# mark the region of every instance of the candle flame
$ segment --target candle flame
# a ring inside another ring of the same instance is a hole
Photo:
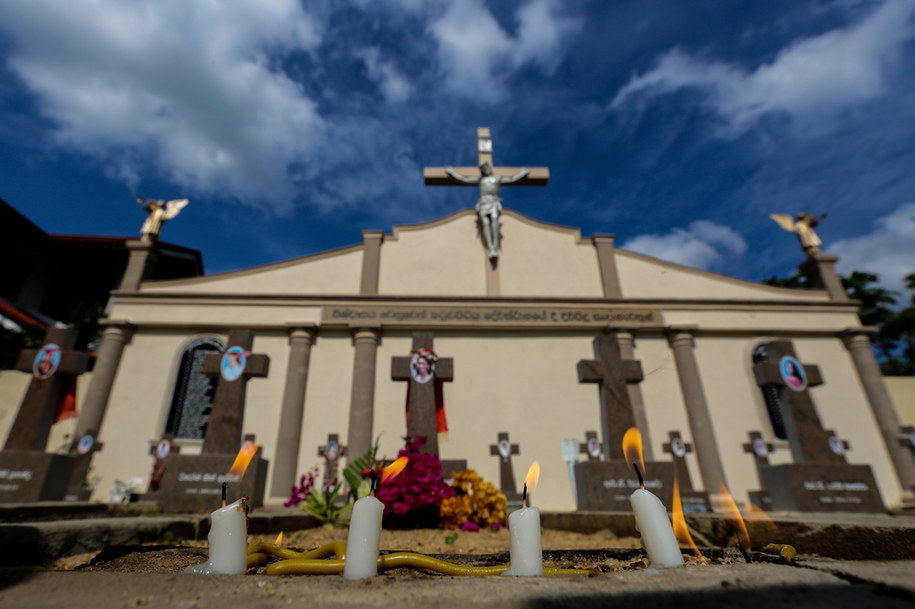
[[[643,455],[642,438],[639,430],[635,427],[631,427],[625,432],[622,443],[623,451],[627,464],[638,462],[644,476],[645,470],[645,464]]]
[[[282,545],[283,539],[285,534],[281,531],[276,538],[274,542],[275,545]]]
[[[734,499],[725,486],[721,485],[720,490],[723,513],[726,521],[736,528],[737,542],[747,550],[751,547],[749,533],[743,518]]]
[[[400,457],[389,465],[381,469],[380,478],[380,483],[383,483],[394,478],[401,473],[408,463],[408,457]]]
[[[528,494],[532,495],[538,484],[540,476],[540,466],[539,461],[534,461],[530,467],[525,478],[525,483],[527,486]]]
[[[674,534],[680,545],[692,549],[696,556],[704,562],[705,560],[690,534],[683,510],[682,505],[681,495],[678,482],[675,477],[673,489],[673,498],[672,521]]]
[[[249,440],[244,443],[238,453],[228,473],[230,475],[236,476],[241,480],[250,462],[256,454],[258,447],[257,443]]]

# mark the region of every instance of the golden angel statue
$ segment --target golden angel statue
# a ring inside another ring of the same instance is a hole
[[[142,204],[144,209],[149,215],[141,228],[141,240],[147,242],[154,242],[158,237],[163,225],[166,220],[176,217],[180,212],[188,203],[188,199],[181,199],[168,201],[148,199],[142,197],[137,197],[137,201]]]
[[[818,254],[821,246],[822,242],[813,229],[819,224],[819,220],[811,214],[806,212],[800,212],[793,218],[788,214],[770,214],[770,218],[776,222],[785,230],[796,234],[805,252],[811,256]],[[824,219],[827,217],[824,213],[819,219]]]

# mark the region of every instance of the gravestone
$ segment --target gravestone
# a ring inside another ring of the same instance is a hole
[[[692,445],[681,438],[679,431],[669,431],[669,441],[661,446],[664,452],[672,455],[675,472],[675,477],[678,482],[682,508],[685,513],[703,513],[711,511],[711,506],[708,493],[704,491],[698,491],[693,489],[686,459],[686,455],[693,451]]]
[[[158,441],[152,441],[150,446],[149,453],[153,458],[153,465],[150,477],[148,491],[144,496],[144,500],[155,500],[161,487],[161,483],[169,464],[170,459],[175,455],[180,454],[180,446],[176,445],[174,441],[174,435],[170,433],[164,433]]]
[[[590,510],[631,511],[630,494],[640,486],[631,464],[626,462],[622,446],[622,438],[628,429],[636,426],[628,391],[627,384],[640,382],[643,378],[640,361],[623,359],[617,337],[611,334],[602,334],[593,340],[595,360],[579,360],[577,367],[579,382],[597,383],[599,387],[601,434],[605,440],[603,444],[603,460],[585,461],[574,464],[578,510]],[[644,472],[645,488],[659,497],[669,511],[672,507],[674,468],[672,462],[646,462]]]
[[[45,452],[49,434],[61,399],[71,382],[71,378],[90,369],[91,359],[86,353],[73,351],[77,336],[76,330],[68,328],[51,328],[47,331],[42,348],[25,350],[20,353],[16,369],[33,375],[10,430],[4,447],[0,454],[0,502],[8,503],[31,502],[45,500],[62,500],[66,496],[71,476],[78,461],[76,455],[49,453]]]
[[[505,496],[510,505],[520,505],[521,495],[517,490],[514,477],[512,456],[520,454],[519,445],[511,443],[508,432],[499,432],[497,436],[497,443],[490,446],[490,455],[500,457],[500,489]]]
[[[447,431],[445,416],[442,383],[452,381],[454,377],[453,358],[439,358],[433,348],[433,334],[425,332],[418,332],[412,334],[412,347],[410,356],[392,356],[391,380],[407,382],[406,419],[407,435],[413,437],[422,436],[427,439],[419,450],[423,453],[439,454],[438,433]],[[443,477],[447,479],[456,472],[467,469],[466,460],[442,460]]]
[[[754,456],[754,461],[760,485],[764,485],[764,480],[762,472],[764,467],[769,466],[769,455],[774,449],[774,445],[765,441],[760,432],[752,430],[749,434],[749,442],[742,445],[743,451]],[[772,507],[772,500],[765,488],[764,488],[760,490],[748,492],[750,503],[759,508],[765,511],[771,511]]]
[[[70,478],[67,491],[64,500],[69,501],[89,501],[92,491],[92,487],[88,480],[91,470],[91,462],[95,453],[102,450],[104,444],[97,440],[98,432],[94,430],[89,430],[77,440],[74,458],[74,466]]]
[[[252,508],[263,504],[268,463],[262,456],[262,450],[259,446],[241,478],[228,473],[245,442],[253,442],[254,435],[242,436],[247,381],[253,377],[266,377],[269,369],[269,357],[263,354],[251,353],[253,334],[250,330],[233,330],[229,333],[225,352],[205,355],[203,372],[218,376],[212,411],[204,433],[201,455],[169,454],[167,467],[161,479],[158,500],[160,507],[167,511],[188,512],[211,511],[219,506],[222,483],[228,482],[228,496],[231,500],[248,494]]]
[[[325,458],[325,463],[323,485],[324,489],[332,489],[337,481],[338,476],[339,460],[341,456],[346,456],[346,447],[339,444],[339,434],[329,434],[326,443],[318,448],[317,456]]]
[[[815,408],[809,389],[823,383],[818,366],[800,362],[790,341],[773,341],[765,345],[766,359],[753,366],[758,385],[776,389],[794,462],[790,464],[765,466],[761,468],[765,488],[771,497],[773,509],[809,512],[881,512],[885,511],[872,470],[869,465],[851,465],[846,462],[843,446],[834,433],[824,429]]]
[[[586,431],[585,436],[585,442],[579,444],[579,453],[582,453],[586,455],[588,461],[600,461],[603,453],[602,445],[595,431]]]

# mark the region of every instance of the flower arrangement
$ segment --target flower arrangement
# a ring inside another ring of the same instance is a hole
[[[408,437],[405,440],[405,447],[398,452],[398,457],[405,456],[409,459],[407,466],[399,475],[380,486],[376,492],[376,497],[386,505],[384,514],[387,521],[395,526],[399,523],[426,524],[423,518],[415,516],[430,509],[434,511],[433,520],[437,519],[438,506],[455,492],[442,478],[442,468],[440,459],[437,455],[419,452],[426,439],[424,436]],[[411,512],[410,519],[402,517]]]
[[[317,465],[313,470],[301,475],[299,479],[298,484],[291,487],[291,494],[289,499],[284,503],[284,507],[292,507],[297,506],[301,503],[308,500],[317,482],[318,470]]]
[[[441,526],[445,528],[474,531],[482,527],[494,529],[500,528],[506,519],[507,497],[492,484],[486,481],[473,470],[467,470],[453,474],[452,485],[455,494],[441,502],[439,512]]]

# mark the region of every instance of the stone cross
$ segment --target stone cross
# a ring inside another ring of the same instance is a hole
[[[86,486],[87,479],[94,453],[101,451],[105,447],[103,443],[98,441],[98,431],[94,429],[89,429],[74,443],[76,447],[76,455],[74,461],[74,467],[70,479],[65,497],[67,500],[88,501],[92,489]]]
[[[214,353],[204,356],[203,374],[219,375],[211,413],[205,433],[202,454],[235,454],[241,446],[245,404],[246,385],[250,377],[266,377],[269,369],[269,357],[264,354],[252,354],[253,332],[249,330],[233,330],[229,332],[227,343],[228,347],[224,353]]]
[[[492,140],[489,127],[479,127],[477,131],[477,158],[478,162],[476,167],[452,167],[453,171],[460,175],[468,177],[476,177],[480,175],[480,165],[487,163],[493,166],[492,145]],[[466,184],[457,180],[447,174],[444,167],[425,167],[423,172],[425,184],[431,186],[466,186]],[[549,169],[545,167],[532,167],[528,175],[511,185],[528,186],[545,186],[549,179]],[[497,176],[510,177],[517,175],[523,168],[518,167],[498,167],[492,166],[493,174]]]
[[[759,482],[764,490],[752,491],[748,491],[749,495],[750,501],[755,506],[765,510],[770,510],[772,506],[772,500],[765,488],[765,480],[763,472],[763,468],[769,466],[769,455],[775,448],[773,444],[765,441],[760,432],[756,431],[748,432],[749,442],[742,445],[743,451],[754,456],[754,462]]]
[[[500,457],[500,489],[506,496],[510,500],[518,496],[513,470],[512,455],[516,455],[520,454],[519,445],[511,443],[508,432],[499,432],[497,436],[497,443],[489,446],[491,455]]]
[[[833,452],[844,457],[844,454],[851,449],[850,443],[846,440],[841,439],[834,430],[828,430],[829,437],[828,440],[830,448]]]
[[[679,431],[668,431],[669,441],[661,446],[664,452],[672,455],[675,468],[675,474],[681,491],[688,491],[692,490],[692,484],[686,460],[686,454],[691,453],[693,449],[692,444],[683,441],[680,435]]]
[[[602,450],[602,446],[595,431],[586,431],[585,438],[585,442],[579,444],[579,452],[586,455],[588,461],[597,461],[601,460]]]
[[[78,336],[76,330],[68,328],[50,328],[46,333],[41,349],[29,349],[21,351],[16,369],[33,375],[7,438],[4,450],[45,451],[51,427],[54,421],[61,397],[70,385],[72,377],[86,372],[90,366],[90,356],[83,352],[72,351]]]
[[[434,356],[433,345],[433,334],[424,332],[413,333],[412,356],[396,356],[392,358],[391,380],[408,382],[407,423],[407,435],[412,437],[425,436],[426,440],[421,449],[423,453],[439,454],[436,406],[436,383],[453,380],[453,358],[437,358],[430,362],[430,355]]]
[[[807,388],[822,384],[822,377],[818,366],[809,364],[800,364],[791,341],[773,341],[767,344],[768,360],[758,363],[754,366],[754,372],[758,385],[765,387],[772,387],[778,390],[778,395],[787,434],[795,463],[846,464],[844,457],[831,449],[829,439],[832,434],[823,428]]]
[[[169,456],[180,453],[180,447],[174,444],[174,435],[171,433],[164,433],[158,442],[157,442],[150,447],[150,454],[154,459],[152,472],[150,476],[149,491],[155,491],[159,490],[160,484],[168,464]]]
[[[636,360],[623,360],[617,336],[602,334],[594,339],[593,346],[596,359],[578,361],[577,368],[579,382],[598,383],[600,387],[601,435],[604,439],[603,452],[606,460],[624,459],[622,448],[622,439],[627,429],[636,426],[628,391],[627,384],[640,382],[643,378],[641,363]]]
[[[324,479],[324,488],[332,488],[336,482],[339,462],[339,458],[346,455],[346,447],[339,444],[339,434],[328,434],[327,440],[325,444],[318,447],[317,456],[325,458]]]

